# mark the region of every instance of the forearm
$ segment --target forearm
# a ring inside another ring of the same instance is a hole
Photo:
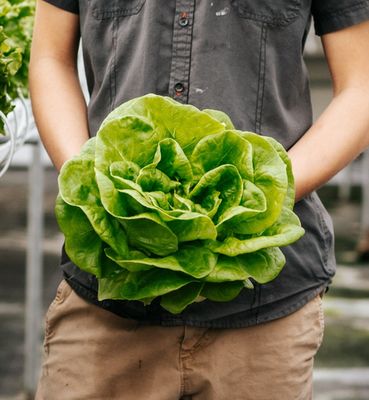
[[[75,67],[53,57],[45,57],[31,61],[30,70],[30,89],[34,116],[43,143],[55,167],[59,170],[64,162],[79,152],[80,148],[89,136],[88,129],[86,105],[80,86],[77,72]]]
[[[344,89],[334,97],[332,101],[325,111],[310,129],[306,133],[288,152],[291,159],[295,178],[296,190],[296,201],[323,184],[363,151],[369,144],[369,87],[362,86]]]
[[[79,84],[76,61],[80,36],[78,15],[62,10],[42,0],[37,0],[30,64],[29,79],[32,106],[35,119],[42,140],[51,159],[58,170],[65,161],[78,153],[82,145],[89,138],[86,107],[85,101]]]

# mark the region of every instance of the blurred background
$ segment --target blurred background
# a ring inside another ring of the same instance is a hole
[[[43,317],[49,304],[52,300],[61,277],[58,267],[62,237],[58,230],[53,211],[54,203],[57,192],[57,176],[37,138],[37,133],[32,120],[27,117],[30,112],[28,103],[17,102],[16,114],[9,117],[9,128],[21,133],[20,138],[13,143],[17,148],[7,171],[0,179],[0,378],[0,400],[21,400],[30,398],[38,375],[42,348],[42,329]],[[316,359],[314,378],[315,400],[344,400],[369,399],[369,155],[367,151],[318,191],[333,219],[336,237],[337,274],[329,291],[324,298],[326,328],[324,340]],[[329,73],[323,57],[319,39],[311,33],[307,43],[305,56],[311,79],[312,98],[315,118],[320,114],[331,99],[331,91]],[[3,168],[10,150],[9,143],[0,142],[0,161],[4,157]],[[83,85],[83,71],[81,77]]]

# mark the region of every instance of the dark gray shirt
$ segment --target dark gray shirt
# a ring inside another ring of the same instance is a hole
[[[303,136],[312,123],[312,117],[307,70],[302,55],[312,15],[314,19],[317,35],[325,34],[369,19],[369,1],[342,0],[114,0],[45,0],[54,5],[79,14],[87,81],[91,97],[88,107],[88,116],[91,136],[95,134],[100,124],[109,112],[124,101],[150,92],[170,96],[183,103],[190,103],[200,108],[210,108],[222,110],[230,116],[237,129],[253,131],[274,137],[288,149]],[[296,243],[283,249],[287,260],[286,266],[275,280],[267,284],[255,286],[254,290],[244,289],[236,299],[228,303],[202,302],[191,305],[181,314],[175,316],[162,309],[156,301],[145,307],[140,302],[124,301],[110,301],[98,302],[96,298],[96,280],[90,275],[78,269],[63,255],[62,266],[68,281],[81,296],[119,315],[138,319],[148,323],[167,325],[187,324],[197,326],[226,327],[241,327],[259,323],[287,315],[301,307],[330,283],[335,271],[332,222],[315,192],[296,203],[295,209],[306,231],[305,236]]]

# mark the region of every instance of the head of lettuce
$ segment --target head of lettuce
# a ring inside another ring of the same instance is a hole
[[[183,105],[170,98],[150,94],[124,103],[109,114],[102,124],[96,136],[87,142],[78,156],[65,163],[59,177],[59,193],[56,204],[56,217],[64,235],[66,252],[76,266],[98,277],[98,299],[115,299],[138,300],[147,304],[159,296],[161,306],[173,313],[179,313],[192,303],[206,299],[213,301],[231,301],[244,288],[252,290],[253,282],[266,283],[274,279],[285,265],[285,259],[279,247],[291,244],[304,234],[297,216],[293,213],[294,197],[294,185],[291,167],[287,154],[281,145],[271,138],[236,130],[227,115],[217,110],[200,110],[190,105]]]

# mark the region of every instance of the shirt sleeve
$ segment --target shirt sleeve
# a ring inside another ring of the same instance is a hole
[[[78,0],[43,0],[46,2],[64,10],[67,11],[77,14],[79,14],[79,4]]]
[[[314,20],[315,30],[316,34],[320,36],[324,34],[332,32],[354,25],[369,19],[369,0],[360,1],[356,0],[312,0],[312,13]]]

